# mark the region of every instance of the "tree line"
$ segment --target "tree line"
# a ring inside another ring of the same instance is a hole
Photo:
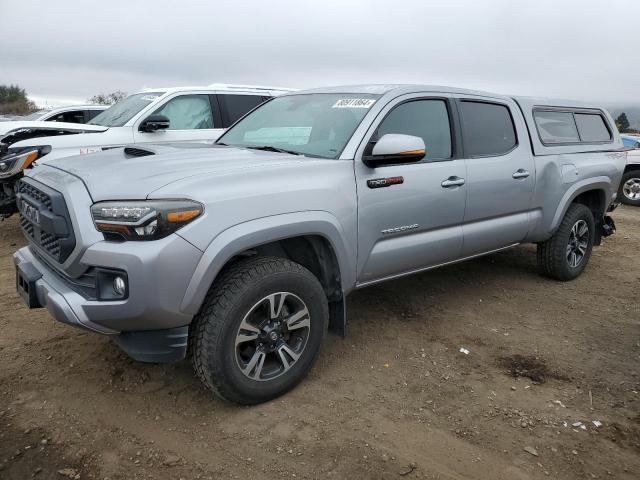
[[[630,127],[630,123],[625,112],[622,112],[615,120],[616,125],[618,129],[621,133],[627,132],[628,131]]]
[[[0,114],[19,115],[25,115],[37,110],[35,103],[28,99],[26,91],[17,85],[0,85]]]
[[[27,115],[38,110],[36,104],[28,98],[26,90],[17,85],[0,85],[0,115]],[[119,90],[109,93],[100,93],[93,96],[86,101],[93,104],[108,105],[112,105],[123,99],[127,96],[126,92]]]

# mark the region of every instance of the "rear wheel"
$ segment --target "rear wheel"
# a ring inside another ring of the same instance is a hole
[[[315,276],[299,264],[282,258],[263,257],[240,261],[229,268],[213,286],[200,312],[194,320],[191,330],[192,361],[197,374],[204,384],[224,399],[241,404],[255,404],[277,397],[297,385],[306,375],[316,359],[328,322],[328,306],[324,290]]]
[[[622,203],[635,206],[640,206],[640,170],[633,171],[630,171],[623,175],[620,185],[618,194],[618,198]]]
[[[561,281],[571,280],[579,276],[585,269],[590,257],[595,237],[595,224],[592,212],[583,204],[572,204],[567,211],[557,231],[549,240],[538,244],[537,253],[538,264],[543,274]]]

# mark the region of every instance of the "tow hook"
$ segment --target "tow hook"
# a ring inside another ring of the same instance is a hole
[[[616,231],[615,223],[612,217],[608,215],[604,215],[601,231],[603,237],[607,237],[614,234]]]

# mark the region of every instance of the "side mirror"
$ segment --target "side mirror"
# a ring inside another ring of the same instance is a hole
[[[170,120],[166,116],[158,114],[152,114],[143,121],[140,125],[139,130],[143,132],[152,132],[169,128],[170,124]]]
[[[426,156],[426,150],[424,140],[420,137],[401,134],[385,134],[372,146],[368,146],[363,157],[363,163],[371,168],[387,165],[391,165],[417,162]]]

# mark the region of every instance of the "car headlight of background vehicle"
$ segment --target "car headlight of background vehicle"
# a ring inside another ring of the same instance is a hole
[[[155,240],[168,236],[200,216],[204,210],[202,204],[188,200],[143,200],[141,201],[116,201],[98,202],[91,207],[92,216],[97,229],[105,234],[105,238],[109,240],[131,240],[136,241]]]
[[[0,178],[6,178],[12,176],[29,167],[36,160],[42,157],[51,151],[51,146],[39,146],[37,147],[25,147],[9,148],[6,155],[0,157]]]

